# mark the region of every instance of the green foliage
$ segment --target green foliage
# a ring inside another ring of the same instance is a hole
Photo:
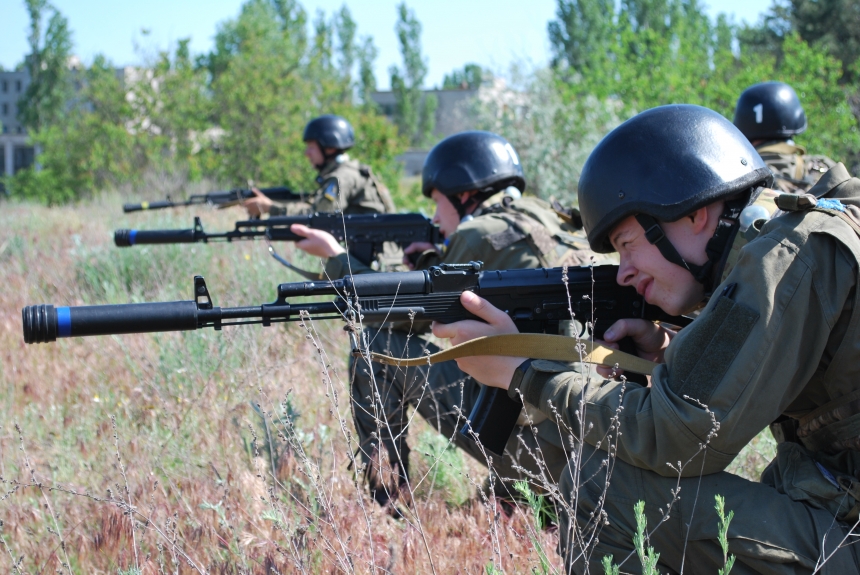
[[[645,506],[645,501],[639,501],[634,505],[634,510],[637,527],[633,542],[642,567],[642,571],[643,575],[660,575],[656,568],[658,563],[660,554],[655,552],[654,548],[649,546],[646,548],[648,540],[647,529],[647,519],[644,512]]]
[[[715,495],[715,508],[719,517],[718,532],[718,539],[723,553],[724,565],[718,572],[719,575],[729,575],[735,561],[735,555],[728,555],[728,531],[729,525],[734,515],[733,509],[726,515],[725,511],[725,499],[720,495]]]
[[[435,113],[438,103],[434,95],[424,95],[421,90],[427,73],[427,63],[422,55],[420,37],[422,28],[413,11],[409,10],[404,2],[398,5],[398,18],[395,28],[398,38],[403,64],[402,68],[393,66],[389,69],[392,91],[395,97],[395,119],[401,135],[407,137],[412,147],[422,147],[430,144],[435,125]]]
[[[419,212],[431,218],[435,211],[435,203],[430,199],[423,195],[421,189],[421,180],[420,176],[416,178],[412,177],[406,177],[402,178],[397,182],[396,186],[390,189],[394,203],[401,212]]]
[[[37,130],[44,126],[57,122],[64,113],[67,102],[71,96],[71,74],[68,67],[72,46],[72,41],[67,19],[45,0],[24,0],[30,17],[30,33],[29,37],[30,53],[26,61],[31,80],[24,95],[19,102],[19,118],[28,130]],[[47,29],[42,34],[42,24],[49,11]]]
[[[526,481],[521,480],[514,483],[514,489],[525,498],[527,504],[532,514],[536,531],[543,530],[547,523],[547,519],[555,519],[554,514],[551,509],[548,508],[548,504],[544,498],[534,493]],[[536,550],[539,558],[541,571],[539,571],[545,575],[549,573],[551,564],[547,555],[537,538],[530,531],[529,535]]]
[[[854,0],[775,0],[770,8],[754,26],[745,26],[741,32],[742,41],[761,51],[780,56],[783,40],[794,32],[806,42],[824,51],[841,62],[840,81],[844,84],[853,84],[857,82],[860,70],[857,66],[860,55],[860,13]]]
[[[54,100],[37,97],[41,92],[28,94],[30,108],[40,115],[30,138],[40,151],[37,167],[22,171],[3,182],[14,197],[36,199],[47,204],[59,204],[84,198],[105,187],[141,183],[146,174],[177,174],[192,182],[207,178],[229,185],[289,185],[306,191],[316,189],[315,172],[304,157],[303,128],[310,119],[325,113],[342,114],[354,124],[358,140],[353,155],[371,166],[382,181],[395,188],[402,169],[395,159],[406,147],[406,139],[368,102],[375,85],[372,69],[376,51],[369,37],[356,44],[356,24],[345,7],[329,19],[322,11],[315,17],[312,36],[307,33],[307,14],[295,0],[247,0],[236,18],[220,24],[211,53],[193,58],[186,38],[179,41],[172,51],[160,51],[154,60],[139,68],[126,68],[121,74],[101,55],[76,77],[80,86],[73,99],[63,93],[57,82],[34,82],[35,87],[43,86]],[[62,16],[54,13],[47,33],[41,61],[66,62],[58,55],[71,46]],[[46,113],[59,102],[63,114]],[[36,11],[45,9],[46,4],[31,0]],[[362,105],[354,101],[358,92]]]
[[[613,561],[614,556],[609,555],[603,557],[602,562],[602,566],[604,570],[604,575],[620,575],[620,567],[614,564]]]
[[[530,190],[545,198],[553,197],[567,203],[575,203],[578,174],[590,151],[611,128],[642,110],[669,103],[690,103],[709,107],[732,119],[737,98],[749,85],[770,80],[785,81],[795,87],[807,112],[810,128],[796,139],[813,154],[825,154],[853,168],[860,152],[857,121],[849,104],[857,88],[839,84],[841,65],[823,46],[806,42],[796,33],[791,32],[790,11],[774,16],[769,26],[782,31],[769,39],[753,38],[722,15],[712,22],[698,0],[625,0],[619,4],[600,0],[558,0],[556,19],[547,27],[554,54],[552,70],[535,73],[519,81],[524,90],[484,90],[476,112],[477,126],[504,134],[520,153]]]
[[[452,444],[443,436],[433,430],[429,430],[419,435],[416,450],[429,470],[429,476],[422,482],[429,482],[428,490],[441,492],[446,503],[457,506],[466,502],[472,495],[472,491],[468,482],[464,477],[465,473],[465,464],[462,451]]]
[[[57,204],[76,200],[90,194],[94,188],[123,180],[137,169],[133,137],[124,124],[132,118],[132,107],[125,99],[121,83],[116,77],[110,64],[102,58],[97,58],[92,67],[86,71],[81,96],[62,121],[50,124],[31,134],[31,140],[41,151],[38,161],[41,169],[33,167],[20,171],[12,178],[8,186],[13,196],[36,199],[47,204]]]
[[[371,37],[364,37],[358,50],[359,72],[359,86],[358,90],[361,103],[368,107],[373,108],[374,104],[371,97],[372,93],[377,90],[377,84],[373,69],[373,63],[378,55],[378,51],[373,42]]]
[[[809,125],[807,131],[797,137],[797,142],[806,145],[810,153],[827,155],[841,161],[860,152],[860,137],[857,120],[852,113],[844,88],[838,85],[841,72],[840,62],[822,49],[811,46],[801,39],[797,33],[787,35],[783,45],[784,57],[778,69],[777,79],[785,82],[794,87],[805,109]]]
[[[492,73],[488,70],[486,70],[477,64],[471,63],[466,65],[461,69],[450,72],[452,73],[444,75],[442,89],[476,89],[480,87],[483,81],[492,79]]]

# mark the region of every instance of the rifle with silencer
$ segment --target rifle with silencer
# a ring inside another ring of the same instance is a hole
[[[616,284],[617,266],[480,271],[480,262],[465,264],[445,264],[422,271],[363,274],[332,281],[286,283],[278,285],[276,301],[268,304],[231,308],[214,307],[204,280],[200,275],[194,278],[194,299],[189,301],[92,306],[58,307],[49,304],[28,306],[22,310],[25,343],[53,342],[58,338],[115,334],[191,330],[209,327],[220,330],[223,326],[298,321],[307,316],[317,319],[341,318],[347,322],[354,355],[363,354],[357,338],[359,320],[378,322],[432,320],[447,323],[476,318],[462,307],[459,297],[464,290],[473,291],[509,315],[522,333],[558,333],[559,321],[571,319],[571,314],[598,339],[612,323],[621,318],[641,318],[684,326],[691,320],[668,315],[657,307],[647,304],[634,288]],[[482,386],[478,399],[461,433],[477,436],[482,445],[495,454],[502,455],[522,407],[521,401],[509,398],[505,390]],[[288,301],[291,297],[333,295],[333,300],[293,304]]]
[[[253,190],[238,188],[232,190],[211,192],[206,194],[192,195],[185,200],[174,201],[169,196],[164,200],[160,201],[133,203],[127,203],[123,205],[123,211],[127,213],[140,211],[199,205],[205,204],[223,208],[235,205],[245,200],[255,197]],[[272,187],[268,188],[260,188],[259,191],[272,200],[280,202],[298,202],[307,200],[307,195],[297,193],[286,187]]]
[[[444,239],[438,227],[422,214],[359,214],[317,213],[312,215],[271,217],[263,220],[248,220],[236,222],[234,230],[226,232],[210,233],[205,232],[199,217],[194,217],[194,228],[170,230],[139,230],[119,229],[114,232],[115,244],[120,247],[147,244],[169,244],[266,239],[270,242],[277,241],[298,241],[304,238],[291,231],[291,224],[301,224],[314,229],[326,231],[346,246],[350,254],[366,265],[370,265],[383,250],[385,242],[392,242],[403,248],[414,242],[442,243]],[[270,244],[269,253],[282,264],[309,279],[322,279],[319,275],[302,270],[278,255]],[[416,253],[408,255],[415,260],[420,254]]]

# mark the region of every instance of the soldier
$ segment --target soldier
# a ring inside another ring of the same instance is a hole
[[[570,505],[561,519],[560,543],[569,571],[602,573],[601,559],[612,555],[623,571],[640,572],[632,539],[637,527],[633,504],[643,500],[650,531],[648,543],[659,555],[658,572],[678,573],[686,566],[696,573],[716,573],[724,564],[713,501],[720,494],[734,517],[728,528],[728,552],[736,556],[733,573],[860,573],[860,550],[855,544],[860,516],[860,297],[860,182],[837,163],[807,195],[784,194],[776,200],[784,215],[755,221],[743,234],[739,231],[757,194],[771,182],[771,173],[742,134],[719,114],[696,106],[675,105],[656,108],[633,117],[605,137],[586,161],[579,184],[579,203],[590,245],[597,253],[620,252],[619,284],[634,286],[647,301],[674,315],[706,306],[696,320],[678,333],[642,320],[620,320],[605,333],[611,343],[632,335],[641,356],[659,362],[648,386],[604,380],[587,382],[560,363],[509,357],[460,359],[459,366],[485,384],[505,388],[552,417],[554,409],[569,427],[586,430],[578,469],[572,463],[559,486]],[[488,323],[468,322],[434,326],[434,334],[457,343],[480,336],[517,332],[507,315],[467,292],[460,301]],[[743,447],[770,423],[778,442],[777,455],[756,483],[723,471]],[[738,259],[727,265],[728,254],[743,245]]]
[[[305,127],[303,139],[306,143],[305,156],[319,173],[316,180],[321,187],[314,193],[311,205],[303,204],[296,206],[274,206],[273,201],[254,188],[255,197],[246,201],[244,205],[251,217],[267,213],[273,216],[300,213],[341,211],[347,214],[378,213],[394,213],[395,209],[388,190],[373,174],[370,167],[349,158],[347,152],[355,143],[353,126],[345,119],[335,115],[324,115],[310,121]],[[325,181],[333,177],[337,178],[339,187],[332,184],[322,186]]]
[[[435,245],[418,243],[406,247],[405,254],[420,253],[417,266],[423,269],[435,264],[481,261],[488,270],[588,264],[593,254],[545,201],[527,197],[516,199],[507,194],[498,204],[492,201],[507,190],[517,197],[526,185],[520,161],[512,145],[498,135],[476,130],[450,136],[431,149],[422,171],[422,192],[437,204],[434,219],[447,241],[443,253]],[[382,506],[399,495],[408,496],[409,447],[406,440],[407,410],[410,405],[454,444],[486,464],[475,442],[458,434],[477,397],[480,387],[450,362],[428,367],[399,369],[374,363],[370,368],[362,358],[351,365],[353,410],[360,443],[360,457],[368,467],[371,493]],[[503,479],[522,476],[514,467],[520,465],[550,482],[557,481],[566,462],[563,440],[556,425],[532,409],[537,434],[518,428],[510,441],[503,461],[494,461],[495,472]],[[294,225],[292,230],[309,238],[296,245],[314,255],[329,258],[326,267],[327,277],[338,278],[346,274],[367,272],[368,268],[346,254],[334,238],[324,232]],[[433,344],[408,332],[410,325],[402,330],[367,329],[363,335],[371,351],[413,357],[439,349]],[[380,438],[396,479],[391,486],[380,472]],[[496,482],[495,489],[505,495],[509,487]]]
[[[835,162],[825,156],[807,155],[805,148],[794,143],[792,137],[805,131],[807,127],[807,119],[797,95],[792,86],[779,82],[766,82],[753,85],[745,90],[739,98],[735,108],[734,123],[753,145],[775,176],[774,187],[780,191],[790,193],[803,193],[816,183],[822,174],[834,166]]]

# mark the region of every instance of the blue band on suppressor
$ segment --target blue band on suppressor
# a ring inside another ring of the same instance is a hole
[[[137,230],[131,229],[133,230],[129,230],[128,238],[130,246],[135,244],[135,242],[137,232]]]
[[[71,328],[70,307],[56,307],[58,330],[58,337],[71,337]]]

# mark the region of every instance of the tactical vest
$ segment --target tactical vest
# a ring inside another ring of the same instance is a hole
[[[344,161],[331,163],[324,167],[317,178],[317,182],[321,184],[332,176],[337,176],[337,170],[350,170],[357,175],[357,182],[354,187],[351,182],[340,181],[340,194],[345,194],[350,197],[345,201],[345,213],[362,213],[358,211],[361,206],[357,204],[352,196],[358,189],[364,200],[369,201],[371,205],[375,205],[372,211],[379,209],[381,213],[395,213],[396,209],[388,189],[373,173],[370,166],[363,164],[358,164],[347,157]],[[339,204],[339,198],[326,186],[317,191],[313,201],[313,211],[319,211],[322,202],[326,201],[336,206]]]
[[[785,193],[804,193],[816,183],[823,173],[829,170],[836,163],[824,156],[808,156],[804,147],[788,142],[781,141],[777,142],[768,142],[755,148],[775,176],[774,187]]]
[[[795,427],[796,439],[811,451],[833,453],[844,450],[860,451],[860,388],[854,392],[835,399],[816,409],[798,420]],[[844,221],[860,238],[860,209],[854,206],[844,204],[836,199],[819,199],[811,194],[796,195],[790,194],[783,194],[776,199],[776,204],[782,211],[791,212],[808,210],[824,213]],[[852,317],[845,337],[835,354],[827,371],[841,364],[840,355],[849,347],[856,345],[855,337],[860,333],[860,313],[856,313],[860,308],[860,290],[855,290]],[[823,381],[827,380],[828,373],[824,372]],[[781,439],[793,439],[788,436]]]
[[[590,249],[586,238],[571,224],[565,221],[547,205],[533,198],[514,199],[506,196],[501,202],[483,209],[482,214],[492,214],[506,222],[509,226],[505,230],[486,236],[487,241],[498,251],[506,248],[518,241],[525,240],[537,256],[541,266],[549,268],[556,267],[589,265],[595,255]],[[556,214],[555,221],[547,221],[546,214]]]

